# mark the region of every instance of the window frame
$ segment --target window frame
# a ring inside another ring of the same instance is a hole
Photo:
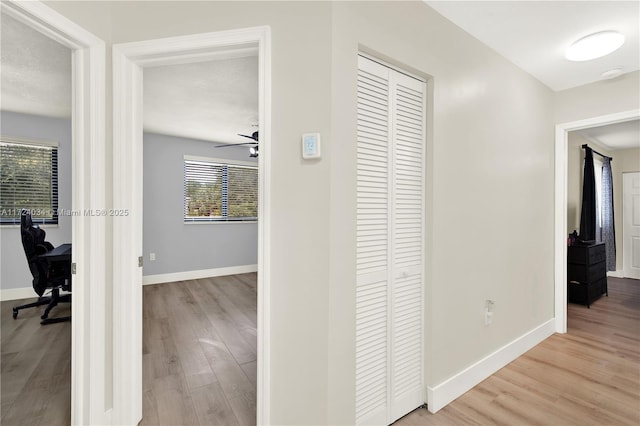
[[[51,217],[44,218],[32,215],[32,220],[34,224],[41,225],[59,225],[60,187],[60,178],[59,174],[60,168],[60,142],[48,140],[26,139],[0,135],[0,143],[17,145],[30,146],[38,148],[51,149],[51,189],[52,193],[51,200]],[[9,218],[4,218],[0,217],[0,226],[5,227],[20,225],[20,212],[23,208],[34,210],[33,206],[24,206],[17,209],[15,217]]]
[[[256,223],[259,217],[249,217],[235,218],[226,216],[216,217],[207,216],[195,217],[187,217],[186,170],[186,161],[209,163],[220,166],[250,168],[255,169],[257,178],[258,168],[258,162],[247,161],[209,157],[187,155],[183,155],[183,224],[217,224],[221,223],[228,224],[239,224]],[[258,201],[259,191],[256,187],[256,204]],[[260,210],[256,207],[256,213]]]

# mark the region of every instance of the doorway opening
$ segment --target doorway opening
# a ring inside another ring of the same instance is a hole
[[[114,170],[114,207],[126,209],[131,213],[114,224],[114,304],[119,306],[120,315],[114,319],[114,387],[117,391],[113,401],[119,417],[114,423],[138,423],[142,417],[142,329],[143,183],[143,68],[201,62],[249,49],[258,51],[258,126],[260,133],[260,154],[258,158],[258,189],[257,320],[257,402],[256,416],[258,424],[269,423],[269,391],[270,378],[269,345],[269,292],[270,193],[270,30],[267,26],[248,29],[225,31],[114,45],[113,49],[114,69],[114,164],[118,164],[118,170]]]
[[[250,151],[259,147],[258,111],[258,49],[245,49],[244,51],[224,52],[212,60],[183,64],[145,67],[143,74],[143,147],[143,256],[143,418],[145,424],[165,423],[180,424],[196,423],[207,424],[254,424],[256,419],[257,304],[258,198],[258,157]]]
[[[71,123],[72,128],[71,193],[71,211],[80,212],[105,208],[104,115],[105,81],[105,51],[104,42],[40,2],[24,2],[2,1],[1,11],[72,50],[73,88]],[[74,276],[71,333],[71,424],[109,423],[110,399],[107,391],[110,374],[107,374],[105,343],[105,231],[106,227],[105,218],[78,214],[71,219],[72,262],[77,266]]]
[[[626,122],[640,118],[640,110],[632,110],[613,114],[607,115],[571,122],[564,123],[556,125],[555,148],[555,239],[554,243],[555,251],[555,275],[554,279],[555,303],[555,330],[559,333],[567,333],[567,259],[568,195],[568,146],[569,132],[605,125]]]

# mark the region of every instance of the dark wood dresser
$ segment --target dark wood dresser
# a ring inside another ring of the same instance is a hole
[[[587,307],[604,294],[608,294],[606,270],[606,258],[605,243],[598,243],[590,245],[576,245],[568,247],[568,302],[587,305]]]

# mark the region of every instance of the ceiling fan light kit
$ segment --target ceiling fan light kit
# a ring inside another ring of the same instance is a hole
[[[613,52],[623,45],[625,38],[621,33],[614,31],[603,31],[588,35],[576,41],[568,47],[565,53],[566,60],[575,61],[587,61],[605,56]]]

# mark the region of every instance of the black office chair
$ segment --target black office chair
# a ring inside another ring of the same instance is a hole
[[[71,294],[60,295],[60,290],[71,291],[71,281],[63,265],[50,264],[39,256],[54,249],[53,245],[45,240],[46,232],[33,224],[30,210],[21,210],[21,231],[22,243],[33,279],[32,285],[39,299],[35,302],[13,307],[13,318],[16,319],[20,310],[37,306],[48,305],[41,317],[41,324],[47,324],[68,321],[71,317],[48,318],[50,311],[61,302],[71,302]],[[47,289],[51,290],[50,296],[43,296]]]

